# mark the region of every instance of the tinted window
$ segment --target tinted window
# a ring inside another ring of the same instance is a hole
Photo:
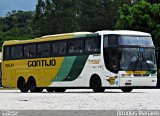
[[[108,47],[108,36],[105,36],[104,39],[104,48]]]
[[[36,55],[36,44],[31,44],[29,45],[25,45],[24,48],[24,57],[35,57]]]
[[[29,57],[29,45],[25,45],[24,48],[24,57]]]
[[[18,46],[20,45],[16,46],[12,46],[11,49],[11,58],[14,58],[12,59],[17,58],[22,58],[23,54],[22,52],[23,50],[23,46]]]
[[[50,54],[51,48],[50,43],[41,43],[39,44],[38,45],[38,56],[42,57],[47,56],[51,55]]]
[[[75,54],[79,53],[82,53],[83,51],[83,40],[75,40],[77,41],[72,41],[68,42],[68,53],[70,54],[77,53]]]
[[[10,47],[5,47],[4,50],[4,59],[9,59],[10,57]]]
[[[85,42],[85,51],[88,52],[99,52],[100,50],[100,39],[96,38],[92,38],[94,39],[87,39]]]
[[[117,36],[113,35],[109,35],[108,38],[109,39],[108,43],[109,41],[108,45],[111,47],[112,47],[117,45]]]
[[[118,44],[117,39],[118,38],[114,35],[110,35],[108,36],[104,36],[104,50],[103,48],[104,52],[103,50],[104,54],[104,59],[105,65],[108,70],[112,72],[117,73],[119,68],[118,59],[118,55],[117,42]]]
[[[57,43],[53,43],[52,46],[52,50],[51,51],[54,56],[61,55],[67,54],[66,53],[66,42],[55,42]]]
[[[119,67],[118,62],[118,52],[117,54],[118,50],[116,47],[110,48],[106,48],[108,47],[104,48],[104,59],[105,65],[108,70],[112,72],[117,73]]]

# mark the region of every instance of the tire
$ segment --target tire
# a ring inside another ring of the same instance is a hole
[[[122,92],[128,93],[132,91],[134,89],[132,88],[121,88]]]
[[[24,78],[19,78],[18,83],[17,82],[18,88],[19,88],[21,92],[28,92],[29,90],[28,85],[27,87],[27,83],[26,83]]]
[[[47,92],[53,92],[55,90],[52,88],[46,88]]]
[[[54,88],[54,91],[57,92],[65,92],[67,90],[64,88]]]
[[[33,78],[29,78],[28,83],[28,85],[30,92],[42,92],[43,90],[43,88],[37,88],[35,79]]]
[[[104,92],[105,89],[103,87],[102,89],[101,80],[98,76],[94,76],[91,80],[90,82],[91,86],[91,88],[92,88],[94,92]]]

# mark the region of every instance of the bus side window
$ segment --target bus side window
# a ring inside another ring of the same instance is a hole
[[[85,51],[88,52],[99,52],[100,50],[100,39],[94,38],[92,39],[87,39],[85,42]]]
[[[20,45],[16,45],[18,46],[12,46],[11,49],[11,58],[15,59],[18,58],[22,58],[23,54],[22,50],[23,52],[23,47]]]
[[[36,44],[33,44],[29,45],[29,57],[35,57],[36,55]]]
[[[51,51],[54,56],[62,55],[66,54],[66,42],[60,41],[61,42],[52,43],[52,50]]]
[[[24,45],[24,58],[34,57],[36,54],[36,45],[32,44],[28,44],[30,45]]]
[[[59,45],[59,54],[62,55],[66,54],[66,42],[60,42]]]
[[[30,46],[26,45],[24,47],[24,57],[27,57],[28,59],[29,55],[29,47]]]
[[[83,51],[83,40],[73,40],[72,42],[72,40],[68,42],[68,52],[69,54],[73,54],[82,53]]]
[[[50,43],[41,43],[39,44],[38,45],[38,56],[43,57],[49,56],[50,54],[51,46],[50,48]]]
[[[53,43],[52,46],[52,50],[51,51],[54,56],[57,56],[59,52],[58,49],[58,43]]]
[[[8,47],[4,47],[4,59],[6,60],[10,59],[10,47],[6,46]]]
[[[68,53],[74,53],[74,48],[75,50],[74,45],[72,42],[69,42],[68,46],[69,44]]]
[[[43,51],[43,44],[38,44],[38,52],[37,53],[39,54],[36,54],[40,57],[42,57]]]

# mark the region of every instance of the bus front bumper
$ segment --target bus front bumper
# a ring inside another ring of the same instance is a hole
[[[122,87],[131,86],[129,87],[134,86],[140,86],[138,87],[143,86],[147,86],[145,87],[150,86],[156,86],[157,84],[157,77],[140,77],[132,78],[122,77],[124,78],[120,77],[119,80],[120,81],[119,86]]]

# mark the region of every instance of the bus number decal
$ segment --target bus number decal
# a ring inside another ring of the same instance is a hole
[[[13,67],[15,65],[12,63],[10,64],[5,64],[5,67]]]

